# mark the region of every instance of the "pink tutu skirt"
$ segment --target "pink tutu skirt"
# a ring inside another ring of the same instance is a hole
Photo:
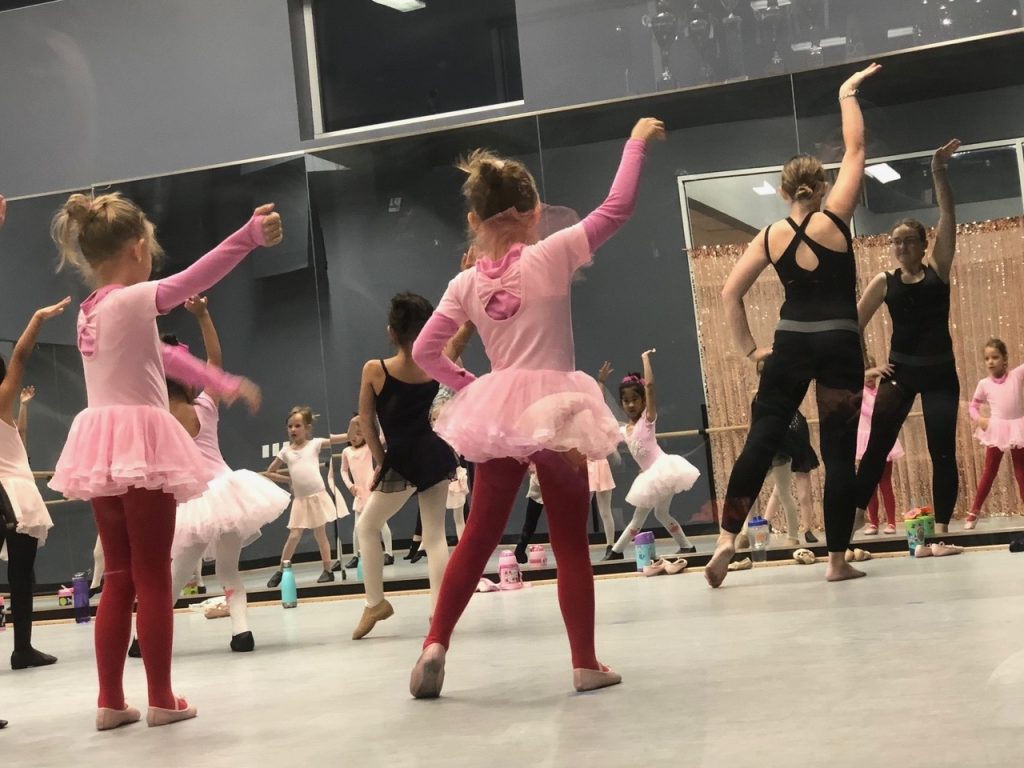
[[[337,510],[333,501],[327,491],[323,490],[311,496],[293,498],[290,517],[287,527],[291,529],[314,529],[322,525],[332,522],[338,518]]]
[[[662,454],[651,467],[638,475],[626,496],[626,502],[637,508],[653,508],[663,500],[693,487],[700,475],[700,471],[683,457],[672,454]]]
[[[858,434],[856,458],[859,462],[866,451],[870,435],[870,424],[867,428],[858,428]],[[901,459],[905,456],[905,451],[899,439],[897,439],[888,455],[887,460],[889,462],[895,461]]]
[[[0,478],[0,483],[6,491],[18,522],[17,532],[36,538],[41,546],[45,543],[49,529],[54,526],[47,508],[34,479],[12,476]],[[0,559],[7,559],[6,541],[0,551]]]
[[[988,429],[980,429],[975,430],[975,436],[984,447],[995,447],[1005,452],[1010,449],[1024,447],[1024,418],[1016,419],[1006,419],[990,418]]]
[[[161,491],[173,495],[178,503],[202,496],[213,476],[191,437],[168,411],[155,406],[135,405],[88,408],[76,415],[49,486],[70,499],[89,500],[93,498],[122,495],[131,487]]]
[[[609,463],[607,459],[588,461],[588,466],[589,486],[591,492],[601,492],[613,490],[616,486],[611,472]]]
[[[457,393],[440,414],[435,425],[435,431],[461,455],[474,463],[499,458],[514,458],[524,461],[540,451],[568,452],[575,449],[590,459],[604,459],[614,451],[620,439],[618,423],[605,403],[600,387],[593,378],[579,371],[528,370],[509,369],[484,375]]]
[[[221,473],[210,483],[206,492],[201,496],[178,505],[175,532],[172,548],[172,557],[197,544],[211,544],[222,534],[230,532],[238,533],[245,547],[260,536],[261,528],[279,517],[289,505],[290,495],[268,479],[248,470],[238,470]]]

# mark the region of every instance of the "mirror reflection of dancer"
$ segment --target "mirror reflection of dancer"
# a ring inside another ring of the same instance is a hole
[[[96,726],[101,731],[138,721],[141,713],[124,702],[123,672],[131,634],[132,604],[138,598],[137,631],[142,645],[149,693],[148,725],[161,726],[196,716],[196,709],[174,694],[171,684],[173,618],[170,556],[177,504],[202,495],[213,477],[194,442],[169,412],[166,377],[215,392],[230,403],[240,396],[253,401],[256,391],[253,383],[230,376],[185,354],[167,356],[160,343],[155,319],[219,282],[257,246],[278,244],[282,238],[281,222],[272,205],[260,206],[246,225],[185,270],[162,280],[150,280],[154,261],[162,254],[151,222],[137,205],[115,193],[100,196],[72,195],[54,219],[52,232],[61,252],[61,265],[75,265],[97,289],[83,302],[78,319],[78,346],[82,356],[89,406],[76,416],[49,486],[70,498],[92,501],[106,562],[105,582],[96,620],[95,639],[100,688]]]
[[[670,507],[673,496],[692,488],[701,474],[699,470],[681,456],[665,453],[657,443],[655,432],[657,413],[655,382],[651,357],[656,350],[651,349],[642,353],[643,373],[628,373],[619,385],[620,404],[630,422],[622,427],[622,437],[641,470],[626,495],[626,502],[635,507],[634,515],[613,547],[612,552],[620,553],[642,529],[651,511],[679,547],[677,554],[690,554],[697,550],[686,536],[680,523],[671,515]]]
[[[575,689],[589,690],[617,684],[622,678],[598,661],[594,644],[594,590],[587,529],[590,490],[585,459],[605,459],[619,443],[618,425],[594,379],[575,369],[570,290],[576,271],[592,262],[592,252],[606,241],[632,216],[648,140],[665,138],[662,122],[643,118],[634,129],[608,199],[582,222],[539,239],[542,209],[534,178],[521,163],[478,150],[459,166],[469,175],[463,187],[476,253],[476,264],[453,279],[415,346],[414,357],[429,374],[458,392],[439,417],[436,431],[476,468],[470,515],[464,536],[451,558],[424,649],[411,675],[410,692],[417,698],[439,697],[443,682],[445,657],[452,633],[504,531],[529,462],[536,464],[548,512],[549,532],[558,570],[559,602],[571,646]],[[467,319],[476,325],[493,371],[478,379],[443,356],[444,344]]]
[[[858,308],[860,327],[864,330],[883,302],[887,305],[893,326],[888,365],[882,368],[885,375],[877,390],[868,444],[858,469],[856,499],[859,513],[863,513],[878,486],[897,436],[916,398],[920,393],[928,448],[932,463],[932,484],[936,534],[947,532],[959,491],[959,474],[956,458],[956,430],[960,391],[949,325],[950,297],[950,274],[956,250],[956,217],[952,190],[946,167],[961,143],[954,139],[934,152],[931,165],[935,195],[940,214],[933,246],[929,253],[925,226],[915,219],[903,219],[890,231],[897,268],[874,276],[861,297]]]
[[[218,436],[219,398],[215,393],[203,391],[197,394],[195,388],[167,380],[171,412],[193,438],[214,477],[203,495],[178,505],[174,539],[172,545],[172,605],[193,573],[194,565],[210,547],[215,554],[217,576],[222,586],[230,613],[232,632],[231,651],[247,652],[254,650],[254,639],[248,625],[246,590],[238,569],[241,549],[259,537],[263,526],[277,519],[289,505],[289,495],[268,479],[248,470],[231,470],[221,455]],[[209,366],[221,368],[223,360],[219,338],[207,305],[207,298],[197,296],[187,300],[184,307],[196,317],[201,329]]]
[[[723,507],[722,529],[713,556],[704,572],[711,587],[720,587],[735,549],[735,542],[811,381],[815,381],[821,428],[820,448],[826,472],[824,510],[829,561],[825,576],[830,582],[864,576],[844,560],[853,529],[856,433],[864,371],[856,301],[856,269],[849,224],[859,199],[865,159],[864,124],[856,93],[863,82],[881,68],[874,63],[845,81],[839,91],[845,153],[836,182],[822,211],[828,185],[821,161],[805,154],[789,159],[782,171],[781,195],[790,205],[790,217],[765,228],[749,246],[732,271],[721,293],[738,350],[754,363],[765,360],[748,437],[732,471]],[[773,265],[786,289],[772,348],[759,348],[750,331],[742,299],[766,267]]]
[[[363,508],[370,497],[375,470],[372,453],[363,436],[357,415],[350,420],[348,432],[351,443],[342,452],[340,475],[353,497],[353,515],[354,519],[353,540],[353,557],[343,566],[347,569],[357,568],[359,564],[361,545],[358,534],[358,521]],[[384,551],[384,566],[394,565],[392,533],[389,525],[385,522],[380,530]]]

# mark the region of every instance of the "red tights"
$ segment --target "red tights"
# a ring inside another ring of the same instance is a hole
[[[536,467],[548,516],[549,535],[557,564],[558,600],[569,639],[573,668],[599,669],[594,644],[594,585],[587,530],[590,496],[587,466],[580,456],[575,464],[570,455],[546,451],[530,457]],[[470,513],[464,533],[447,566],[425,646],[435,643],[448,647],[453,630],[472,596],[489,558],[499,544],[527,468],[525,464],[509,457],[476,464]]]
[[[977,516],[980,511],[990,492],[1003,458],[1004,452],[997,447],[991,446],[986,449],[983,473],[979,481],[975,498],[971,511],[972,515]],[[1024,500],[1024,448],[1011,448],[1010,451],[1014,474],[1020,495]]]
[[[130,640],[133,603],[138,600],[137,631],[147,678],[149,706],[172,709],[178,707],[171,685],[171,662],[173,627],[173,610],[171,596],[170,550],[174,532],[176,505],[174,497],[161,491],[132,488],[121,496],[95,498],[92,503],[106,564],[105,580],[96,620],[95,645],[100,689],[98,707],[124,709],[123,673]]]
[[[878,526],[879,522],[879,495],[881,495],[885,506],[888,524],[895,526],[895,498],[892,480],[892,470],[893,466],[891,461],[887,461],[884,466],[883,472],[878,488],[869,503],[868,515],[871,525]]]

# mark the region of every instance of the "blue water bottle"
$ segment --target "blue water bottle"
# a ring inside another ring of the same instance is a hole
[[[282,577],[280,587],[281,592],[282,606],[287,609],[297,607],[297,587],[290,560],[282,562]]]
[[[76,573],[73,577],[73,603],[76,623],[89,623],[91,619],[89,591],[89,581],[84,573]]]
[[[767,553],[770,537],[770,526],[767,520],[760,516],[756,516],[749,521],[748,528],[748,533],[751,544],[751,557],[754,562],[765,562],[767,559]]]
[[[638,572],[642,572],[645,566],[651,565],[654,560],[656,552],[655,547],[655,537],[653,532],[641,532],[635,536],[633,540],[636,554],[636,567]]]

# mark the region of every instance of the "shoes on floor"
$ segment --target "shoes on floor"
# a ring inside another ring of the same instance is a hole
[[[204,585],[201,585],[197,586],[197,594],[202,595],[206,595],[207,593],[207,587]]]
[[[54,664],[58,659],[54,656],[41,652],[34,648],[30,647],[26,650],[12,652],[10,661],[12,670],[19,670],[34,667],[40,667]]]
[[[882,532],[886,535],[892,535],[896,533],[896,527],[893,523],[888,523],[884,528]]]
[[[867,536],[871,536],[878,535],[879,531],[879,527],[874,524],[870,523],[862,529],[861,534]]]
[[[123,710],[119,710],[107,708],[98,708],[96,718],[96,729],[99,731],[111,730],[119,727],[137,722],[141,719],[141,712],[137,709],[126,705]]]
[[[681,547],[677,550],[676,554],[696,554],[697,550],[696,546],[692,545],[686,547]]]
[[[624,560],[624,553],[614,551],[611,546],[606,547],[606,552],[602,559],[602,562],[609,561]]]
[[[427,557],[427,553],[425,549],[419,548],[412,556],[410,559],[410,563],[414,564]]]
[[[390,602],[385,599],[373,607],[366,606],[359,622],[352,635],[352,640],[358,640],[366,636],[374,627],[379,622],[387,619],[394,615],[394,610]]]
[[[331,567],[331,572],[337,572],[342,570],[342,567],[340,559],[337,559],[332,562]]]
[[[395,559],[393,555],[385,553],[384,558],[384,566],[393,566],[395,563]]]
[[[411,544],[407,554],[402,558],[406,560],[412,561],[417,552],[420,550],[420,542],[414,541]]]
[[[649,564],[651,565],[644,566],[642,572],[645,577],[649,577],[661,575],[664,575],[666,571],[666,561],[660,558]]]
[[[675,575],[684,572],[688,566],[688,561],[680,557],[669,557],[664,559],[664,571],[666,575]]]
[[[578,668],[573,670],[573,687],[578,692],[586,692],[620,684],[622,680],[621,676],[602,663],[600,670]]]
[[[978,522],[979,518],[977,514],[972,512],[966,517],[964,525],[964,530],[973,530],[976,526]]]
[[[354,569],[358,567],[359,561],[359,556],[353,556],[344,566],[345,569]]]
[[[177,702],[178,706],[174,709],[167,709],[149,706],[147,716],[147,725],[150,727],[157,727],[172,724],[184,720],[195,718],[197,715],[197,711],[195,707],[189,705],[187,701],[182,698],[178,698]]]
[[[846,550],[844,558],[846,562],[861,562],[873,559],[871,553],[865,550],[858,548],[854,549],[852,548]]]
[[[128,651],[128,657],[135,658],[141,658],[142,656],[138,638],[134,637]]]
[[[0,720],[0,730],[5,729],[8,725],[8,721],[4,720]]]
[[[965,551],[964,547],[956,545],[950,545],[940,541],[940,542],[931,544],[932,555],[935,557],[941,557],[961,554]]]
[[[804,533],[804,537],[805,543],[810,544],[815,544],[819,543],[818,538],[809,530]]]
[[[798,564],[809,565],[815,564],[816,560],[814,553],[807,549],[801,548],[794,551],[793,556],[794,559]]]
[[[232,636],[230,647],[233,652],[252,652],[254,649],[254,638],[251,631],[247,631]]]
[[[748,570],[753,568],[753,561],[748,557],[738,561],[730,562],[727,569],[729,572]]]
[[[267,583],[267,587],[273,589],[279,586],[283,576],[283,571],[278,570],[271,576]]]
[[[520,542],[514,549],[515,560],[521,565],[527,564],[528,562],[527,543]]]
[[[1024,552],[1024,537],[1020,537],[1010,542],[1009,547],[1009,551],[1012,553]]]
[[[320,576],[317,580],[318,584],[326,583],[335,581],[334,573],[330,570],[324,570]]]

